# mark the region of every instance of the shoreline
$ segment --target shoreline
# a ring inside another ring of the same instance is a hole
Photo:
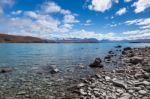
[[[150,47],[140,48],[133,48],[127,47],[129,48],[124,48],[121,55],[120,60],[119,62],[125,66],[121,67],[118,67],[112,71],[110,72],[102,71],[102,72],[92,76],[83,80],[76,86],[76,90],[74,91],[73,89],[73,93],[76,93],[76,98],[79,99],[150,99]]]

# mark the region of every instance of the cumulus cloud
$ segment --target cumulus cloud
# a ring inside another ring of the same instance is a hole
[[[62,8],[55,3],[53,2],[47,2],[43,5],[42,6],[43,10],[48,13],[51,13],[60,12],[61,9]]]
[[[136,8],[135,9],[134,12],[137,13],[143,12],[144,10],[150,7],[150,0],[139,0],[132,5],[132,6]]]
[[[114,2],[117,3],[120,1],[118,0],[91,0],[91,4],[89,5],[88,6],[89,9],[92,10],[100,12],[105,12],[105,11],[110,9],[112,6],[113,1]]]
[[[117,13],[115,14],[120,16],[126,13],[127,11],[127,9],[125,8],[121,8],[120,10],[116,12]]]
[[[35,11],[24,11],[20,10],[12,11],[11,14],[12,15],[11,17],[7,16],[1,16],[0,21],[2,24],[3,22],[3,26],[0,26],[0,28],[1,32],[8,33],[13,33],[18,35],[24,35],[35,36],[43,38],[49,38],[53,36],[51,35],[58,34],[56,35],[61,35],[62,33],[66,33],[72,30],[73,25],[79,22],[76,18],[77,15],[68,10],[63,9],[59,6],[53,2],[45,2],[40,9],[36,9]],[[56,17],[52,16],[53,13],[57,13],[59,15],[63,17]],[[45,7],[45,9],[43,7],[48,5],[48,6],[52,5],[51,7]],[[9,29],[3,28],[5,27],[10,27]],[[18,16],[16,15],[20,15],[21,13],[21,16]],[[47,11],[46,9],[47,8]]]

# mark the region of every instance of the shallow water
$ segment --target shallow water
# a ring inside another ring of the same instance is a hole
[[[11,67],[15,68],[16,72],[24,72],[24,73],[28,72],[32,70],[37,70],[47,66],[54,65],[56,65],[58,69],[59,68],[62,73],[61,77],[63,74],[72,73],[76,71],[76,70],[79,66],[79,64],[82,64],[86,66],[90,64],[96,57],[100,57],[103,58],[108,52],[110,50],[114,48],[114,46],[118,45],[122,45],[124,47],[128,46],[133,47],[141,47],[150,46],[150,43],[106,43],[102,43],[82,44],[66,44],[60,43],[62,44],[0,44],[0,67]],[[109,68],[113,68],[111,67],[106,67]]]

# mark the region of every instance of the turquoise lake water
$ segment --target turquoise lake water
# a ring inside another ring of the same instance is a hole
[[[86,70],[89,69],[88,65],[93,62],[96,57],[100,57],[102,58],[111,50],[115,48],[113,47],[117,45],[121,45],[124,47],[130,46],[131,47],[141,47],[150,46],[150,43],[101,43],[81,44],[62,44],[64,43],[56,44],[51,44],[48,43],[44,44],[0,44],[0,67],[10,67],[15,68],[16,72],[22,72],[26,73],[31,71],[43,69],[41,68],[51,65],[56,65],[58,69],[62,72],[61,75],[65,74],[70,73],[75,75],[79,73],[77,68],[79,67],[79,64],[81,64],[88,67],[84,70],[84,71],[88,72]],[[111,67],[106,67],[109,68],[113,68]]]

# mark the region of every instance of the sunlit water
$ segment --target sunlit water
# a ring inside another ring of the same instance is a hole
[[[101,43],[81,44],[52,44],[46,43],[48,44],[0,44],[0,67],[11,67],[15,69],[13,72],[15,76],[17,74],[21,74],[36,73],[37,71],[41,71],[42,73],[43,68],[44,68],[51,65],[56,65],[59,70],[60,70],[59,75],[60,76],[62,77],[66,75],[77,77],[79,76],[88,74],[92,69],[88,67],[89,64],[93,62],[96,57],[100,57],[102,58],[111,50],[115,48],[113,47],[117,45],[121,45],[124,47],[128,46],[133,47],[141,47],[150,46],[150,44],[148,43]],[[86,68],[85,69],[81,69],[79,68],[79,64],[83,64]],[[109,68],[113,68],[111,67],[106,67]]]

